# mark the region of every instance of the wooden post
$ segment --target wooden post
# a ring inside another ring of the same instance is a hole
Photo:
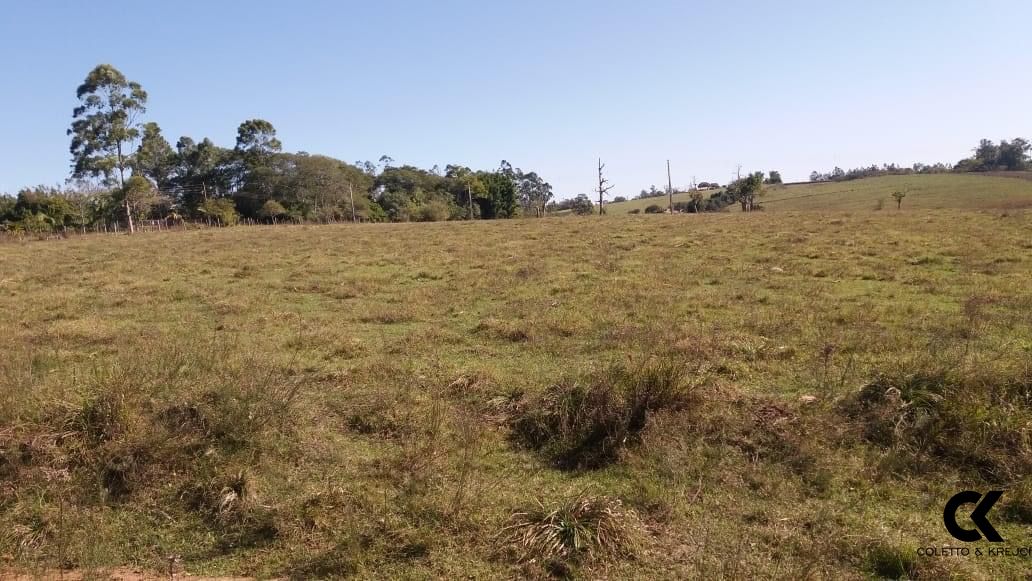
[[[468,207],[469,217],[470,221],[474,219],[471,191],[471,185],[467,183]]]

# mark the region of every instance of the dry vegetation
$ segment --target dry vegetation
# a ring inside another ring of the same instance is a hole
[[[1032,215],[1018,211],[905,210],[583,218],[440,224],[244,228],[4,244],[0,254],[0,567],[12,571],[138,567],[159,575],[171,566],[194,573],[311,578],[338,576],[476,578],[528,576],[760,578],[1019,577],[1032,567],[1029,558],[917,558],[916,547],[955,544],[941,525],[942,504],[959,489],[1009,488],[993,521],[1006,540],[1028,540],[1032,457]]]

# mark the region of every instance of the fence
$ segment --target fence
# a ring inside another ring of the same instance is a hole
[[[27,230],[15,231],[0,231],[0,242],[16,242],[32,240],[52,240],[78,237],[127,234],[128,230],[125,223],[117,222],[109,222],[83,227],[65,227],[36,231]],[[139,220],[134,225],[136,233],[151,232],[182,231],[227,227],[217,220],[210,219],[200,220],[166,219],[164,220]],[[258,221],[251,219],[241,219],[234,227],[263,227],[305,225],[348,224],[356,223],[349,220],[335,220],[329,219],[320,221],[284,220]],[[364,222],[360,218],[359,223]]]

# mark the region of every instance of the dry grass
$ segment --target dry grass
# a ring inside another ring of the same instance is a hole
[[[509,578],[526,574],[655,578],[863,578],[902,571],[919,577],[1014,578],[1027,571],[1027,559],[918,559],[912,548],[952,543],[941,523],[941,504],[960,488],[1010,487],[993,522],[1008,541],[1027,533],[1029,407],[1020,382],[1032,350],[1032,219],[1022,211],[902,210],[580,218],[482,223],[245,228],[3,244],[0,251],[0,568],[28,572],[65,565],[88,571],[129,565],[160,574],[174,554],[187,572],[210,575]],[[558,385],[602,388],[622,426],[618,451],[589,471],[557,469],[554,457],[521,445],[511,426]],[[554,569],[529,567],[519,550],[509,553],[513,508],[540,504],[518,521],[525,530],[543,530],[573,515],[597,558],[565,558]],[[906,393],[918,372],[948,370],[944,400],[912,393],[900,401],[935,412],[932,424],[876,400],[866,411],[849,407],[869,384]],[[690,398],[654,399],[633,380],[601,380],[609,369],[639,370],[642,361],[664,361],[689,369]],[[964,459],[946,452],[955,431],[977,436]],[[633,512],[640,534],[630,551],[614,540]],[[566,504],[578,489],[605,503]],[[975,465],[969,458],[985,452],[993,465]],[[881,421],[901,427],[885,436]]]
[[[581,559],[596,560],[607,560],[627,556],[633,552],[641,532],[641,526],[634,511],[626,509],[620,500],[602,496],[577,496],[551,509],[539,504],[534,510],[514,513],[502,532],[521,560],[559,561],[564,565]]]

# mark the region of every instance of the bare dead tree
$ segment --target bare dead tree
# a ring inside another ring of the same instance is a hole
[[[672,198],[673,192],[671,174],[670,166],[670,162],[671,161],[667,160],[668,186],[668,210],[670,214],[673,214],[673,200]]]
[[[598,187],[599,199],[599,210],[600,216],[605,214],[604,203],[604,198],[606,193],[613,189],[614,185],[609,184],[608,180],[604,178],[603,171],[605,166],[602,162],[601,158],[599,158],[598,167],[598,177],[599,183]]]
[[[353,192],[353,188],[351,182],[348,182],[350,200],[351,206],[352,222],[356,222],[357,218],[354,200]]]

